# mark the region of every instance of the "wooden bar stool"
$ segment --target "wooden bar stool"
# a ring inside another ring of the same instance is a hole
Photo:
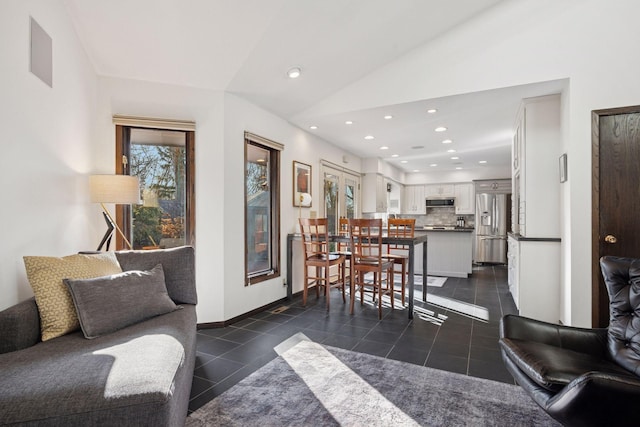
[[[394,308],[393,287],[393,261],[383,258],[382,247],[382,219],[348,219],[352,256],[351,260],[350,311],[353,315],[355,296],[356,290],[360,291],[361,305],[364,301],[364,292],[372,292],[374,301],[377,294],[379,318],[382,319],[382,298],[384,294],[390,294],[392,310]],[[365,280],[365,276],[369,273],[373,273],[373,281]]]
[[[405,292],[408,268],[409,250],[409,246],[401,244],[387,244],[387,253],[383,257],[394,262],[394,273],[395,271],[395,266],[400,264],[402,277],[401,282],[401,302],[404,307],[405,303]],[[415,231],[415,219],[392,219],[394,218],[388,220],[387,227],[387,233],[388,237],[400,237],[413,238]]]
[[[327,228],[328,222],[327,218],[318,218],[314,219],[304,218],[300,218],[299,221],[304,250],[304,275],[303,306],[306,306],[309,286],[315,286],[317,298],[319,295],[319,287],[323,285],[326,298],[326,307],[329,311],[330,303],[330,288],[335,287],[341,289],[342,293],[343,302],[346,302],[345,293],[345,256],[337,253],[332,253],[329,251],[328,230]],[[330,269],[337,265],[337,275],[332,275]],[[309,274],[310,266],[315,273]]]

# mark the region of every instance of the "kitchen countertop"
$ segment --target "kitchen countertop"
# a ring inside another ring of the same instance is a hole
[[[561,242],[561,238],[552,237],[546,238],[548,237],[527,237],[520,235],[522,234],[509,232],[506,234],[510,237],[511,237],[517,241],[543,242]]]

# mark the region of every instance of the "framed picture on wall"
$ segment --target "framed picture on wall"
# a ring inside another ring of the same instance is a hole
[[[293,206],[298,207],[311,207],[312,195],[311,181],[312,174],[311,176],[312,166],[297,161],[293,161]]]

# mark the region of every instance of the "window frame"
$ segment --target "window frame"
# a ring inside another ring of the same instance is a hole
[[[280,277],[282,268],[281,251],[281,192],[280,181],[282,145],[245,131],[244,146],[244,161],[243,165],[244,183],[244,276],[245,287]],[[271,262],[270,267],[259,273],[255,274],[249,274],[249,249],[250,245],[249,218],[247,199],[248,194],[247,187],[247,175],[248,149],[250,145],[269,151],[269,162],[270,214],[270,256]]]
[[[170,124],[179,122],[149,119],[149,126],[145,126],[145,119],[131,118],[131,124],[121,124],[122,118],[114,116],[116,141],[115,160],[115,174],[130,174],[128,160],[130,156],[130,132],[131,128],[151,129],[160,131],[169,130],[185,131],[185,158],[186,162],[185,169],[186,188],[185,201],[185,244],[195,247],[196,241],[195,237],[196,223],[195,219],[196,205],[195,180],[195,131],[176,127]],[[126,236],[132,236],[132,210],[130,205],[116,205],[116,222]],[[129,249],[120,235],[116,233],[115,250],[122,250]],[[166,127],[159,127],[166,123]]]

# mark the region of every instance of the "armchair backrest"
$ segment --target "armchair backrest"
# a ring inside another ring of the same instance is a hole
[[[640,375],[640,259],[606,256],[601,258],[600,263],[602,273],[609,297],[610,305],[610,321],[608,329],[608,343],[607,348],[610,358],[621,366],[637,375]]]

